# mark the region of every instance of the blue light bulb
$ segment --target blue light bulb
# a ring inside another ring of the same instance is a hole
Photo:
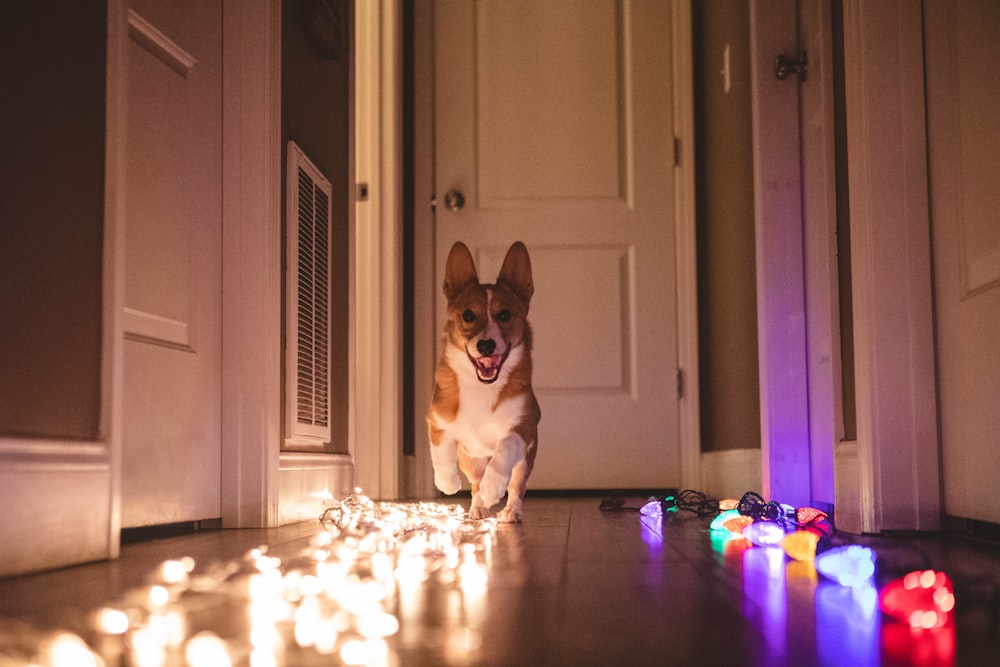
[[[876,557],[871,549],[858,545],[850,545],[833,548],[816,556],[815,565],[817,571],[844,586],[864,586],[872,583],[874,578]]]
[[[742,534],[754,544],[758,546],[773,546],[778,544],[785,536],[785,531],[779,524],[768,521],[758,521],[743,528]]]

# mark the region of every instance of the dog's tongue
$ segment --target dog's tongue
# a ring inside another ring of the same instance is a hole
[[[502,355],[496,355],[480,357],[475,360],[478,378],[484,382],[493,382],[498,376],[502,359]]]

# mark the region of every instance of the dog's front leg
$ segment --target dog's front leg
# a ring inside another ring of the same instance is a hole
[[[461,488],[461,478],[458,466],[458,456],[456,439],[439,430],[435,434],[432,428],[431,439],[431,455],[436,487],[442,492],[448,495],[456,494]]]
[[[526,444],[518,433],[511,433],[499,442],[479,484],[479,496],[483,505],[488,508],[498,503],[504,493],[515,466],[525,460]]]

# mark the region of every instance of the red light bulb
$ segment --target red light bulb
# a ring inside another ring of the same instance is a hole
[[[914,630],[930,630],[939,628],[952,624],[955,601],[954,590],[950,579],[946,574],[932,570],[912,571],[902,578],[892,581],[883,588],[880,595],[880,606],[884,613],[907,624]]]

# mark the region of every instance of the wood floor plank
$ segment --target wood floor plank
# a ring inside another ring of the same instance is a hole
[[[737,540],[724,541],[709,534],[708,519],[684,514],[646,520],[635,512],[602,512],[594,496],[528,496],[523,524],[498,526],[487,553],[488,579],[483,589],[465,590],[460,583],[448,579],[393,593],[386,607],[399,621],[399,631],[389,639],[390,665],[748,665],[905,664],[906,656],[887,655],[886,620],[861,617],[848,605],[842,588],[818,576],[812,567]],[[164,560],[191,556],[201,568],[242,558],[250,549],[263,545],[290,564],[324,528],[318,521],[273,529],[208,531],[123,546],[120,559],[0,581],[0,658],[4,641],[28,628],[39,632],[61,627],[86,636],[95,608],[112,603],[149,582],[150,575]],[[880,554],[879,585],[910,569],[934,567],[951,573],[959,595],[954,651],[950,665],[990,664],[1000,645],[1000,551],[996,545],[977,543],[951,535],[864,537],[837,534],[834,542],[868,544]],[[245,601],[221,590],[200,592],[201,610],[191,616],[192,627],[213,629],[221,635],[238,633],[246,622]],[[289,644],[283,665],[330,664],[328,657]]]

